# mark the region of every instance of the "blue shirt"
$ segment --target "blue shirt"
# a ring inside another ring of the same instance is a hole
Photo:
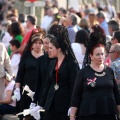
[[[68,26],[67,28],[69,36],[70,42],[73,43],[74,42],[76,33],[78,30],[77,26],[76,25],[74,26]]]
[[[111,68],[113,69],[114,73],[116,79],[120,80],[120,58],[118,58],[113,62],[111,64]]]
[[[109,35],[108,26],[107,22],[106,21],[105,19],[100,25],[104,30],[106,35]]]

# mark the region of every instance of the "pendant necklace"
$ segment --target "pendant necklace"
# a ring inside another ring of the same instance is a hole
[[[62,64],[63,61],[62,61],[60,66],[59,67],[58,69],[58,62],[57,60],[56,67],[56,84],[54,85],[54,89],[57,90],[59,89],[58,80],[58,73],[59,69]],[[63,60],[64,60],[64,59],[63,58]]]

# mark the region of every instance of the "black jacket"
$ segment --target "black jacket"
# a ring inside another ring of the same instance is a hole
[[[56,74],[55,68],[57,60],[54,60],[50,63],[47,75],[47,78],[45,86],[42,97],[40,104],[40,106],[43,106],[47,112],[48,110],[49,112],[51,105],[54,105],[54,109],[55,107],[56,111],[61,112],[66,112],[70,106],[71,97],[76,76],[77,75],[77,71],[79,70],[77,63],[74,62],[76,61],[71,60],[66,57],[65,58],[60,67],[58,73],[58,81],[59,89],[57,90],[54,89],[54,85],[56,84],[56,79],[55,72]]]
[[[50,61],[54,60],[50,58],[49,59],[48,54],[44,54],[46,55],[41,56],[38,61],[38,65],[37,68],[38,66],[37,75],[37,80],[36,84],[35,89],[34,101],[32,102],[37,103],[37,101],[39,105],[39,102],[41,99],[44,87],[46,80],[47,73],[49,62],[50,64]]]

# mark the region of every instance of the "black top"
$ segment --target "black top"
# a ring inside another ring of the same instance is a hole
[[[116,112],[116,105],[120,105],[120,101],[118,89],[115,80],[114,76],[113,71],[111,68],[107,67],[106,66],[102,72],[97,72],[93,70],[90,66],[87,66],[79,71],[76,79],[74,89],[73,91],[72,102],[71,106],[76,107],[80,110],[79,111],[78,114],[81,116],[87,116],[95,114],[115,114]],[[96,83],[94,87],[91,86],[89,80],[91,79],[92,81],[95,77],[96,81]],[[96,76],[95,73],[99,74],[105,73],[105,75],[103,76]]]
[[[28,85],[31,90],[34,91],[35,91],[35,87],[37,75],[37,66],[38,58],[36,58],[30,53],[32,52],[28,52],[27,54],[26,52],[26,55],[22,57],[20,62],[18,71],[16,79],[16,82],[20,83],[22,87],[23,86]]]
[[[37,103],[38,101],[38,105],[40,100],[41,100],[42,94],[46,80],[47,72],[49,63],[51,62],[49,61],[55,60],[53,58],[49,58],[47,52],[45,55],[41,56],[38,60],[38,69],[37,74],[38,72],[37,80],[36,84],[35,89],[34,101],[32,102]]]
[[[59,89],[57,90],[54,89],[54,87],[56,83],[56,79],[55,75],[56,73],[55,68],[57,60],[58,59],[51,61],[51,62],[48,69],[47,77],[45,86],[42,97],[40,104],[40,106],[43,106],[47,112],[48,111],[49,111],[51,107],[54,107],[51,105],[54,105],[55,110],[59,112],[67,112],[70,106],[71,98],[74,84],[77,73],[79,69],[78,68],[78,64],[74,62],[76,61],[71,60],[66,57],[65,58],[62,63],[59,69],[58,74],[58,81]]]

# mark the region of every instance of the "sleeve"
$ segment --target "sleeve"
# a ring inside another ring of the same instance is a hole
[[[21,60],[20,60],[18,72],[16,78],[16,84],[17,82],[21,84],[23,83],[23,80],[25,72],[25,61],[26,57],[24,56],[25,57],[22,56]]]
[[[120,97],[117,84],[115,78],[113,80],[114,88],[113,86],[113,91],[115,98],[117,106],[118,105],[120,105]],[[113,69],[112,71],[112,75],[114,76]]]
[[[43,92],[40,102],[40,106],[44,107],[47,96],[48,93],[51,85],[51,79],[49,79],[49,75],[50,67],[48,67],[47,75],[46,80],[46,81]]]
[[[15,54],[12,56],[11,62],[13,70],[14,69],[18,68],[18,67],[20,60],[20,56]]]
[[[15,81],[11,81],[8,87],[7,88],[7,92],[9,90],[13,90],[15,85]]]
[[[36,86],[35,86],[35,95],[34,95],[34,101],[33,102],[37,104],[37,102],[39,102],[39,99],[41,99],[42,94],[44,87],[43,83],[45,80],[42,80],[42,76],[41,75],[40,65],[39,64],[38,71],[37,72],[38,74],[37,74],[37,81],[36,81]],[[39,103],[38,104],[39,104]]]
[[[116,69],[114,64],[112,63],[110,67],[113,69],[115,78],[116,80],[116,73],[115,70],[116,72],[115,68]]]
[[[71,43],[73,43],[75,38],[75,34],[77,34],[73,31],[75,30],[69,29],[68,30],[69,38]]]
[[[27,32],[22,41],[21,46],[27,44],[27,43],[30,38],[32,31],[32,30],[28,32]]]
[[[83,82],[82,73],[83,73],[81,69],[78,73],[76,78],[74,87],[72,96],[71,107],[78,107],[80,104],[82,95],[83,87]]]
[[[72,98],[73,89],[75,81],[77,74],[77,73],[79,69],[78,65],[74,62],[70,62],[69,69],[69,81],[70,91],[70,95]],[[70,101],[71,103],[71,98]]]
[[[11,64],[11,62],[8,54],[5,47],[3,45],[5,54],[3,55],[5,55],[4,59],[5,57],[4,62],[4,67],[11,76],[13,75]]]

